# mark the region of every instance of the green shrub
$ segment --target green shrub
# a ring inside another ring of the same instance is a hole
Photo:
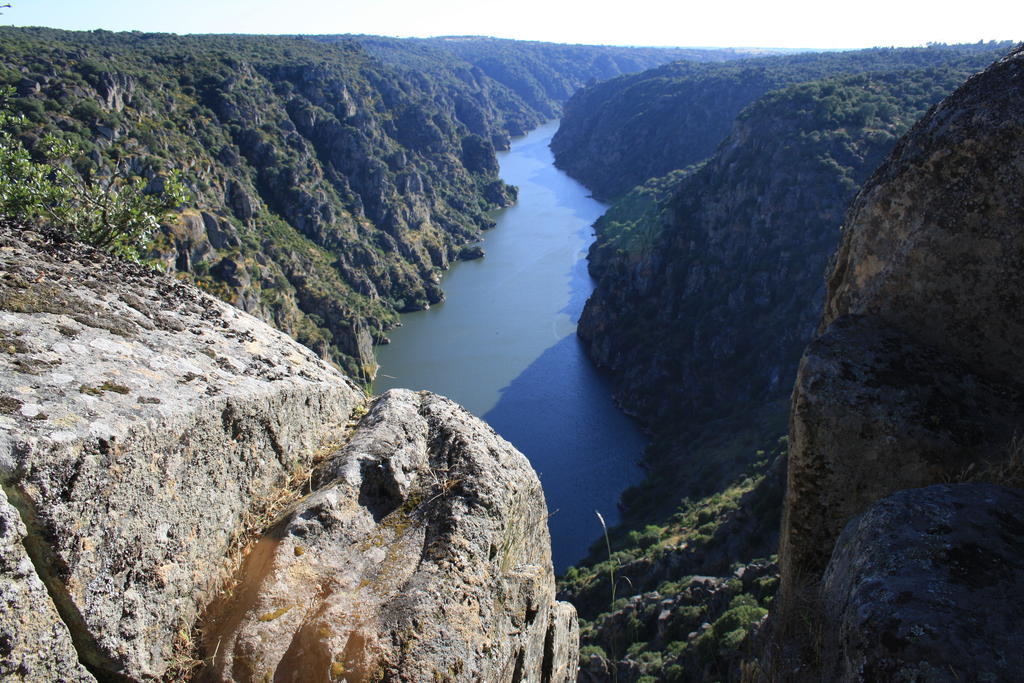
[[[84,175],[75,172],[72,162],[81,152],[70,142],[48,134],[35,149],[45,159],[40,162],[34,161],[15,136],[15,130],[23,124],[23,117],[11,115],[5,105],[11,90],[0,91],[0,215],[19,221],[43,221],[79,240],[127,258],[138,259],[163,218],[174,208],[187,201],[187,191],[175,173],[162,178],[162,188],[155,192],[146,192],[148,180],[119,170],[101,175],[83,167]]]

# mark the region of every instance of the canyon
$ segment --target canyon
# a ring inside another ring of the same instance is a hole
[[[1018,670],[1015,569],[1021,562],[1018,329],[1022,49],[999,44],[760,57],[734,52],[557,46],[477,38],[404,41],[370,36],[192,37],[2,29],[0,80],[16,88],[7,103],[23,117],[15,139],[36,155],[55,131],[81,145],[72,165],[84,177],[127,171],[145,177],[154,191],[173,168],[188,177],[193,200],[163,227],[141,265],[68,241],[56,227],[5,218],[0,228],[0,478],[0,571],[4,576],[0,672],[23,680],[781,680],[1008,677]],[[648,431],[647,478],[624,494],[621,523],[556,580],[544,489],[528,459],[477,416],[436,393],[395,388],[373,397],[364,390],[377,371],[373,350],[405,314],[441,303],[444,271],[465,256],[518,192],[500,176],[496,152],[565,107],[552,146],[556,162],[613,205],[596,223],[589,263],[595,286],[577,330],[587,353],[608,374],[618,402]]]

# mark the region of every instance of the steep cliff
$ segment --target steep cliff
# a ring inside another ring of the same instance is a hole
[[[770,599],[779,569],[769,558],[776,548],[785,467],[786,443],[773,447],[785,428],[788,400],[800,357],[817,324],[826,287],[822,274],[842,235],[838,229],[850,199],[914,121],[969,74],[952,68],[873,73],[788,86],[759,98],[739,115],[729,136],[710,159],[645,183],[622,198],[598,221],[589,266],[598,283],[578,329],[593,359],[611,370],[617,396],[653,433],[647,481],[624,495],[626,529],[612,532],[611,555],[597,545],[584,565],[571,571],[560,584],[561,595],[577,604],[583,620],[584,671],[600,680],[602,671],[629,682],[647,674],[680,681],[739,675],[741,660],[756,657],[751,638]],[[940,378],[986,382],[912,348],[897,354],[903,342],[889,334],[890,367],[915,380],[902,391],[908,415],[927,406],[937,422],[971,437],[980,427],[962,416],[957,389],[935,392],[929,388]],[[892,385],[879,380],[846,397],[814,430],[820,439],[831,440],[852,406],[876,406],[880,415],[889,410]],[[891,449],[941,443],[921,428],[890,435]],[[829,465],[837,481],[857,467],[852,450]],[[860,375],[811,386],[836,396]],[[805,549],[821,546],[821,530],[810,530]],[[819,367],[837,363],[837,355],[821,348]],[[680,579],[686,575],[711,575],[698,588]],[[966,402],[983,412],[994,405],[972,395]],[[740,563],[743,584],[733,580],[731,563]],[[852,491],[872,484],[847,479]],[[619,604],[608,604],[614,582]],[[827,509],[839,499],[820,502]]]
[[[745,110],[716,154],[701,166],[650,182],[614,205],[596,224],[597,238],[588,258],[597,286],[581,317],[578,333],[595,363],[612,371],[617,400],[656,434],[666,434],[671,445],[651,461],[660,475],[678,486],[688,441],[714,421],[739,416],[782,414],[803,348],[813,332],[824,293],[822,274],[838,240],[843,211],[855,192],[918,115],[938,97],[932,93],[952,90],[961,73],[928,71],[849,77],[797,85],[767,95]],[[684,468],[696,476],[699,466]]]
[[[844,222],[843,238],[831,274],[821,327],[801,362],[792,401],[790,470],[780,553],[782,576],[776,614],[783,641],[797,652],[803,643],[794,617],[816,598],[821,601],[821,641],[837,674],[855,681],[889,676],[1000,679],[1019,666],[1019,652],[1004,639],[1008,613],[1021,607],[1012,573],[1020,558],[1020,492],[964,484],[892,493],[933,484],[971,480],[1021,487],[1018,430],[1021,418],[1021,286],[1024,149],[1024,49],[1017,48],[935,107],[910,131],[859,194]],[[863,617],[883,613],[886,621],[868,625]],[[976,611],[991,615],[991,619],[973,620]]]
[[[562,126],[552,142],[557,164],[590,188],[596,198],[616,199],[645,181],[709,158],[730,130],[731,123],[745,107],[768,92],[790,84],[857,73],[933,68],[955,68],[972,74],[1012,47],[1010,42],[972,45],[934,45],[927,48],[875,49],[847,52],[816,53],[767,57],[722,64],[674,63],[634,75],[617,78],[579,91],[566,103]]]
[[[214,294],[284,330],[361,381],[374,374],[372,348],[397,321],[397,312],[421,309],[441,300],[440,273],[493,222],[487,211],[514,201],[515,193],[498,179],[495,149],[552,115],[575,86],[600,75],[662,63],[676,57],[671,51],[638,50],[632,63],[630,48],[579,48],[583,58],[547,63],[537,55],[554,48],[508,41],[492,52],[478,48],[476,58],[498,66],[512,59],[527,76],[540,69],[563,85],[533,102],[458,55],[429,42],[345,37],[184,36],[3,28],[0,32],[0,83],[17,89],[10,105],[28,118],[19,138],[37,156],[45,149],[44,135],[51,132],[82,147],[72,166],[85,177],[102,177],[116,168],[149,179],[153,188],[169,170],[180,170],[194,197],[175,223],[167,225],[152,255]],[[599,58],[606,51],[615,57],[610,68]]]
[[[398,391],[372,405],[353,383],[304,347],[245,313],[174,279],[20,227],[1,226],[0,231],[0,365],[0,474],[4,495],[0,518],[0,569],[5,577],[0,671],[14,679],[127,680],[186,677],[205,664],[238,680],[261,680],[267,670],[303,672],[298,680],[332,680],[361,666],[413,676],[454,673],[499,680],[572,680],[577,654],[575,612],[556,601],[544,502],[537,478],[522,455],[462,409],[439,397]],[[214,624],[220,629],[205,651],[195,649],[199,624],[212,639]]]

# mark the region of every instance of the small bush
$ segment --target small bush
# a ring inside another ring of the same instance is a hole
[[[10,114],[5,104],[12,91],[0,89],[0,215],[19,221],[43,221],[67,233],[73,238],[130,259],[139,258],[161,221],[175,208],[187,201],[187,190],[174,173],[153,183],[120,169],[103,174],[84,168],[77,172],[71,162],[81,154],[72,143],[49,134],[35,150],[43,155],[43,162],[35,161],[16,138],[15,131],[24,124],[23,117]]]

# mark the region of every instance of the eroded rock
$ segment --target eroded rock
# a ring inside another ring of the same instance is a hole
[[[967,365],[886,326],[873,316],[845,316],[835,321],[805,352],[793,397],[791,417],[791,465],[780,553],[784,575],[791,584],[799,576],[819,576],[845,523],[873,502],[896,491],[965,477],[977,463],[1005,457],[1021,416],[1023,390],[1017,385],[995,382],[973,372]]]
[[[1024,666],[1024,651],[1020,647],[1020,596],[1024,594],[1024,492],[991,485],[961,484],[936,486],[899,492],[878,502],[845,527],[823,580],[823,602],[829,619],[823,648],[832,671],[825,671],[824,680],[859,680],[996,681],[1015,680]]]
[[[555,601],[546,508],[539,482],[525,458],[487,426],[451,401],[431,394],[394,389],[381,397],[330,466],[327,484],[299,504],[258,546],[247,562],[234,597],[214,610],[215,619],[205,636],[207,652],[216,652],[214,677],[218,680],[265,680],[324,681],[352,677],[357,680],[575,681],[579,638],[574,608]]]
[[[167,669],[178,630],[187,630],[220,583],[225,553],[245,518],[322,447],[339,439],[353,409],[365,399],[353,383],[291,339],[251,317],[188,286],[81,246],[63,244],[31,233],[4,229],[0,236],[0,477],[25,511],[29,537],[40,542],[39,569],[81,647],[79,654],[92,671],[138,679],[160,675]]]
[[[828,289],[822,327],[845,314],[871,313],[886,324],[969,363],[976,370],[998,378],[1024,379],[1024,319],[1019,314],[1024,305],[1024,234],[1020,229],[1024,216],[1024,136],[1024,48],[1019,48],[967,82],[937,106],[902,139],[885,164],[871,178],[850,209]]]
[[[837,534],[848,519],[894,490],[954,480],[974,461],[1005,457],[1020,414],[1020,388],[1024,375],[1024,324],[1019,313],[1024,303],[1024,194],[1024,109],[1024,48],[1019,48],[968,81],[916,124],[866,185],[850,208],[829,286],[819,339],[810,345],[799,370],[793,397],[789,486],[781,544],[783,607],[796,583],[819,580]]]
[[[4,492],[0,488],[0,678],[7,680],[91,681],[95,680],[80,663],[68,629],[58,614],[24,547],[26,529],[16,509],[10,505]]]

